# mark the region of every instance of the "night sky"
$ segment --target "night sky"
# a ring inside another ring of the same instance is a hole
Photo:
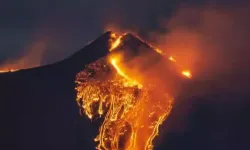
[[[250,9],[249,0],[153,0],[149,1],[145,0],[28,0],[1,0],[0,5],[0,68],[10,62],[25,62],[20,67],[26,68],[52,63],[65,58],[83,48],[88,42],[96,39],[111,25],[124,30],[135,32],[145,39],[150,40],[161,48],[170,47],[169,51],[182,56],[179,62],[185,64],[185,58],[191,58],[187,62],[192,62],[190,66],[192,71],[202,70],[202,77],[208,78],[207,83],[217,78],[222,79],[218,74],[233,73],[229,78],[231,82],[237,83],[240,87],[244,84],[249,92],[249,79],[250,49],[249,38],[250,40],[249,19]],[[15,74],[1,78],[0,88],[2,92],[1,103],[3,114],[0,129],[4,141],[8,141],[29,147],[29,143],[42,142],[48,145],[59,145],[65,149],[73,149],[60,144],[66,141],[71,144],[79,143],[79,150],[83,145],[80,137],[91,135],[92,130],[88,128],[79,128],[80,141],[76,141],[75,126],[80,124],[75,123],[77,116],[74,87],[75,67],[83,66],[74,64],[78,59],[74,63],[43,67],[29,71],[20,71]],[[207,146],[212,139],[205,140],[200,137],[215,137],[214,141],[216,146],[225,146],[225,149],[244,149],[229,147],[225,144],[244,145],[235,143],[235,139],[240,143],[242,140],[238,138],[230,138],[230,136],[245,134],[246,138],[242,136],[247,146],[249,134],[244,130],[249,128],[249,119],[235,127],[241,117],[248,118],[248,107],[243,113],[241,106],[249,107],[250,105],[240,104],[240,99],[237,95],[233,97],[226,95],[224,99],[232,99],[229,110],[229,115],[222,110],[228,107],[221,102],[213,114],[208,114],[212,119],[218,117],[214,122],[215,125],[207,130],[210,122],[208,117],[202,117],[208,112],[212,112],[206,104],[198,109],[198,115],[191,118],[191,128],[194,134],[187,134],[176,139],[184,140],[184,145],[169,140],[162,144],[171,147],[171,143],[176,146],[185,147],[197,144],[192,141],[185,145],[185,140],[193,139],[198,140],[199,149],[217,149],[212,147],[203,146],[199,141],[204,142],[208,141]],[[88,62],[94,56],[88,57],[84,52],[83,64]],[[238,113],[234,121],[231,117],[234,112]],[[217,139],[221,133],[221,141],[226,145],[222,145]],[[98,50],[102,50],[102,44],[97,44]],[[194,76],[197,80],[200,76],[195,71]],[[239,102],[236,112],[234,102]],[[226,130],[224,124],[232,125]],[[88,137],[86,141],[94,141]],[[212,108],[218,105],[214,102]],[[168,137],[175,139],[174,135]],[[64,65],[69,67],[64,70]],[[207,86],[213,88],[213,84]],[[233,135],[231,129],[235,129]],[[246,99],[243,95],[242,101]],[[219,118],[217,114],[222,114]],[[244,125],[244,129],[239,125]],[[36,140],[35,135],[39,135]],[[196,125],[200,123],[201,127]],[[65,130],[65,133],[59,132]],[[196,55],[192,55],[193,51]]]
[[[84,46],[87,42],[95,39],[104,32],[105,25],[112,23],[124,27],[130,28],[139,27],[145,33],[156,29],[158,19],[170,16],[170,12],[175,8],[178,1],[172,0],[167,1],[163,0],[150,1],[138,0],[137,1],[131,0],[122,1],[110,0],[106,1],[100,0],[75,0],[71,1],[65,0],[25,0],[21,1],[17,0],[2,0],[0,6],[0,50],[0,63],[7,59],[13,59],[21,57],[28,51],[30,51],[32,45],[38,41],[44,43],[45,47],[40,51],[43,51],[42,62],[44,64],[59,60],[75,52]]]
[[[25,0],[21,1],[17,0],[2,0],[0,4],[0,64],[3,64],[7,60],[14,60],[26,55],[25,59],[29,59],[28,63],[31,65],[46,64],[54,62],[63,59],[77,51],[84,46],[87,42],[95,39],[104,32],[107,25],[113,24],[113,25],[128,29],[133,30],[146,37],[149,33],[157,31],[164,32],[161,28],[160,22],[163,20],[168,20],[175,12],[179,8],[179,4],[202,5],[212,4],[217,5],[234,6],[234,4],[240,2],[217,0],[154,0],[149,1],[141,0],[122,0],[124,1],[110,0],[106,1],[100,0],[75,0],[71,1],[65,0]],[[32,62],[34,58],[37,62]]]

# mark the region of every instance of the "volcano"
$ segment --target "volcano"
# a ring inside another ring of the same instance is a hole
[[[98,38],[70,57],[56,63],[39,67],[0,74],[0,109],[1,113],[0,136],[0,147],[3,149],[34,150],[32,149],[45,150],[51,149],[72,150],[93,149],[97,146],[94,141],[100,122],[96,121],[91,122],[85,117],[79,115],[79,107],[75,101],[76,97],[75,85],[76,75],[85,68],[85,66],[105,57],[111,53],[123,52],[125,57],[122,61],[126,63],[138,56],[145,56],[137,66],[137,69],[144,74],[149,67],[158,63],[164,56],[160,54],[151,46],[137,37],[131,34],[127,34],[122,37],[122,44],[114,48],[110,53],[110,37],[112,37],[112,32],[106,32]],[[249,94],[235,93],[216,90],[210,86],[215,83],[211,81],[200,82],[192,80],[187,80],[177,71],[171,68],[173,64],[170,62],[164,65],[165,74],[168,74],[170,89],[175,85],[181,86],[180,91],[171,91],[178,101],[173,107],[172,112],[159,131],[164,134],[158,140],[155,149],[159,150],[172,149],[237,149],[245,149],[250,147],[247,141],[250,122],[247,115],[250,111],[248,104]],[[204,94],[199,94],[192,92],[202,88],[208,91]],[[128,63],[126,65],[129,69],[134,62]]]

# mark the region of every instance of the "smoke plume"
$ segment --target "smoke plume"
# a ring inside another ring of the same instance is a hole
[[[45,36],[42,34],[36,34],[32,35],[32,42],[25,47],[24,48],[23,53],[15,58],[5,60],[2,64],[1,62],[0,69],[8,71],[6,70],[24,69],[29,68],[36,67],[41,65],[43,61],[44,55],[48,47],[49,43],[49,37]]]
[[[196,94],[203,94],[206,92],[221,92],[215,90],[220,89],[243,91],[248,85],[249,69],[250,59],[250,45],[248,41],[250,37],[250,32],[249,28],[250,24],[249,18],[250,10],[250,6],[248,2],[232,2],[231,4],[227,3],[227,5],[209,1],[210,3],[199,5],[193,5],[185,3],[182,3],[170,18],[160,18],[158,24],[160,27],[154,30],[149,30],[146,34],[149,39],[146,40],[154,46],[159,48],[169,56],[173,56],[176,60],[178,65],[185,69],[190,69],[193,75],[192,80],[204,81],[206,88],[197,89]],[[146,80],[157,84],[159,89],[162,89],[166,91],[173,90],[179,90],[178,84],[171,84],[172,80],[168,80],[170,75],[168,74],[169,66],[164,66],[168,63],[162,60],[161,64],[154,65],[147,69]],[[182,126],[171,123],[171,130],[179,131],[183,129],[185,117],[183,114],[188,114],[190,105],[178,111],[174,122],[182,122]],[[108,27],[117,32],[129,32],[140,35],[140,27],[124,27],[114,23],[112,26],[108,25]],[[141,61],[137,57],[133,64],[139,64]],[[211,91],[205,91],[211,86]],[[150,61],[150,57],[149,55],[146,61]],[[209,84],[217,83],[215,86]]]
[[[162,26],[167,30],[167,34],[153,33],[151,37],[157,46],[168,54],[175,56],[178,61],[184,66],[191,69],[195,74],[195,75],[203,78],[225,74],[234,74],[239,71],[246,73],[248,67],[250,54],[249,50],[250,46],[248,40],[250,36],[249,28],[250,22],[248,21],[250,6],[248,2],[243,4],[234,5],[235,7],[214,5],[214,4],[204,6],[180,5],[179,9],[171,19],[166,21],[162,21]]]

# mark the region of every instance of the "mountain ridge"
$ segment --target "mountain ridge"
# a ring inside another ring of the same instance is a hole
[[[80,150],[85,149],[89,150],[94,149],[95,144],[93,140],[98,130],[98,122],[91,122],[85,117],[79,116],[78,107],[76,102],[75,79],[76,75],[79,71],[83,70],[85,66],[93,61],[106,56],[109,52],[111,31],[105,33],[79,51],[67,58],[53,64],[38,67],[0,75],[0,116],[1,120],[0,129],[0,149],[33,150],[33,149],[42,150],[58,149],[63,150]],[[202,84],[207,87],[203,89],[209,89],[218,93],[211,96],[203,95],[196,97],[184,95],[182,98],[185,104],[174,108],[173,112],[162,128],[165,130],[167,137],[163,136],[164,141],[160,145],[156,145],[156,150],[174,149],[178,150],[187,148],[193,149],[197,148],[206,150],[217,148],[221,145],[226,145],[223,149],[233,149],[245,146],[249,146],[247,141],[248,133],[247,126],[250,122],[247,116],[249,113],[249,96],[224,93],[212,87],[213,81],[206,81]],[[191,84],[185,85],[185,90],[190,91],[200,89],[204,87],[199,87],[200,83],[196,83],[192,81]],[[227,131],[231,133],[230,137],[233,136],[237,137],[241,132],[245,131],[247,133],[242,134],[240,138],[227,138],[226,132],[224,136],[220,131]],[[216,140],[214,135],[209,135],[214,131],[227,140]],[[234,122],[230,122],[230,116],[234,117],[234,115],[244,117],[244,122],[235,118]],[[138,41],[132,40],[130,47],[138,47]],[[183,125],[178,132],[173,129],[179,125]],[[135,53],[137,53],[139,49],[135,48]],[[241,142],[246,142],[246,144],[237,144]],[[141,44],[146,44],[142,40]],[[229,98],[230,102],[225,101]],[[239,101],[247,101],[242,103]],[[244,108],[239,106],[244,105]],[[186,119],[186,122],[181,121]],[[134,38],[141,40],[133,36]],[[128,38],[128,44],[130,39]]]

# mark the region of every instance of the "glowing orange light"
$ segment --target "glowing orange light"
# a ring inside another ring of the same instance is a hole
[[[169,59],[170,61],[175,62],[177,61],[172,57],[174,56],[170,56]]]
[[[185,71],[182,72],[183,75],[189,78],[193,77],[192,76],[190,71],[185,70]]]
[[[129,83],[132,83],[134,85],[138,85],[139,88],[142,88],[142,85],[137,82],[138,81],[133,80],[126,75],[118,65],[118,58],[116,57],[111,57],[111,61],[110,59],[111,63],[117,71],[117,73],[125,78],[129,81],[132,81]]]
[[[152,46],[150,47],[153,47],[156,52],[162,55],[166,55],[167,54],[163,53],[163,51],[157,48],[155,48]]]
[[[112,33],[111,36],[112,38],[116,38],[114,39],[116,40],[111,42],[111,46],[110,51],[111,51],[118,47],[121,43],[121,41],[122,37],[126,35],[127,33],[124,34],[119,36],[118,39],[115,33]]]
[[[0,70],[0,73],[13,72],[18,71],[18,69],[2,69],[4,70]]]
[[[153,141],[159,133],[159,127],[168,116],[172,108],[173,102],[174,99],[165,90],[163,91],[153,88],[144,82],[143,85],[136,80],[136,76],[131,75],[132,70],[128,70],[123,63],[120,55],[111,53],[108,57],[108,59],[100,59],[86,66],[84,70],[77,74],[76,82],[77,84],[76,91],[77,89],[77,101],[80,109],[84,110],[85,115],[92,120],[95,116],[103,117],[103,122],[99,129],[99,134],[94,140],[98,143],[97,150],[153,150],[154,146]],[[126,33],[117,37],[115,33],[111,33],[110,51],[114,50],[123,42],[122,38]],[[186,77],[191,78],[191,74],[189,70],[185,70],[181,73]],[[167,55],[159,49],[155,48],[150,45],[156,52],[162,55]],[[176,62],[172,55],[168,59],[171,61]],[[180,72],[184,68],[177,65]]]
[[[116,38],[117,37],[115,33],[111,33],[111,38]]]

